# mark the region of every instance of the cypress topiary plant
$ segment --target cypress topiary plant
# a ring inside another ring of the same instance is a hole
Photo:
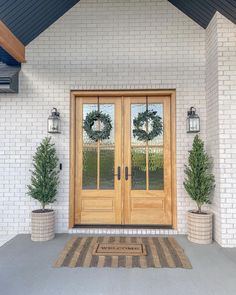
[[[40,202],[42,207],[42,211],[45,211],[45,206],[51,203],[55,202],[56,198],[57,191],[57,187],[59,183],[59,179],[58,158],[56,154],[56,150],[54,146],[51,142],[51,137],[46,137],[37,148],[35,155],[33,158],[33,164],[34,170],[30,172],[32,172],[31,181],[31,185],[28,185],[28,195]]]
[[[184,186],[187,192],[192,199],[196,202],[198,209],[197,213],[202,214],[202,205],[210,203],[210,195],[215,185],[214,174],[210,173],[210,169],[211,163],[207,154],[204,148],[204,143],[197,134],[194,139],[191,152],[190,150],[189,152],[188,165],[189,166],[185,165],[185,171],[186,177],[184,182]]]

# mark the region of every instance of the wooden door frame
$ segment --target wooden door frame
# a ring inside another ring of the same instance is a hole
[[[105,96],[113,97],[136,96],[166,96],[170,97],[170,109],[171,116],[170,120],[171,126],[171,176],[172,174],[171,183],[172,214],[172,228],[175,229],[177,228],[177,212],[176,189],[176,90],[172,89],[167,90],[101,90],[71,90],[70,101],[70,153],[69,194],[69,228],[73,228],[75,225],[75,172],[76,150],[75,141],[76,133],[76,97]]]

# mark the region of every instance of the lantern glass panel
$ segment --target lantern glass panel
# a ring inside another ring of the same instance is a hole
[[[48,132],[51,133],[60,133],[60,119],[57,117],[49,117],[48,120]]]
[[[195,117],[191,117],[187,118],[187,132],[199,132],[200,130],[200,118],[197,116],[193,116]]]
[[[190,118],[190,131],[196,131],[196,122],[195,118]]]
[[[198,131],[199,133],[200,129],[200,119],[198,118],[197,117],[195,121],[196,123],[196,131]]]

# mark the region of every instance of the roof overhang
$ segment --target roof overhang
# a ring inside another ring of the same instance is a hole
[[[25,46],[28,44],[51,25],[65,13],[80,1],[78,0],[54,0],[20,1],[11,0],[7,1],[2,1],[0,12],[0,47],[4,48],[15,60],[21,63],[25,61]],[[214,14],[218,11],[233,22],[236,23],[236,0],[167,0],[197,23],[204,28],[208,26]]]
[[[2,21],[0,21],[0,46],[6,51],[17,61],[21,63],[25,62],[25,47],[21,41],[14,35]]]

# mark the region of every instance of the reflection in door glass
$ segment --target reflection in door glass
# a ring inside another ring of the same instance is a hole
[[[163,168],[163,148],[149,148],[149,156],[148,154],[149,160],[148,166],[149,170],[149,190],[163,190],[164,188]]]
[[[132,148],[131,150],[131,154],[132,180],[132,189],[135,190],[146,190],[146,153],[145,148]]]
[[[101,148],[100,153],[100,189],[113,189],[114,187],[114,149],[115,148],[107,146],[109,147]]]
[[[83,189],[96,189],[97,187],[97,152],[96,148],[87,147],[89,148],[83,148]]]

